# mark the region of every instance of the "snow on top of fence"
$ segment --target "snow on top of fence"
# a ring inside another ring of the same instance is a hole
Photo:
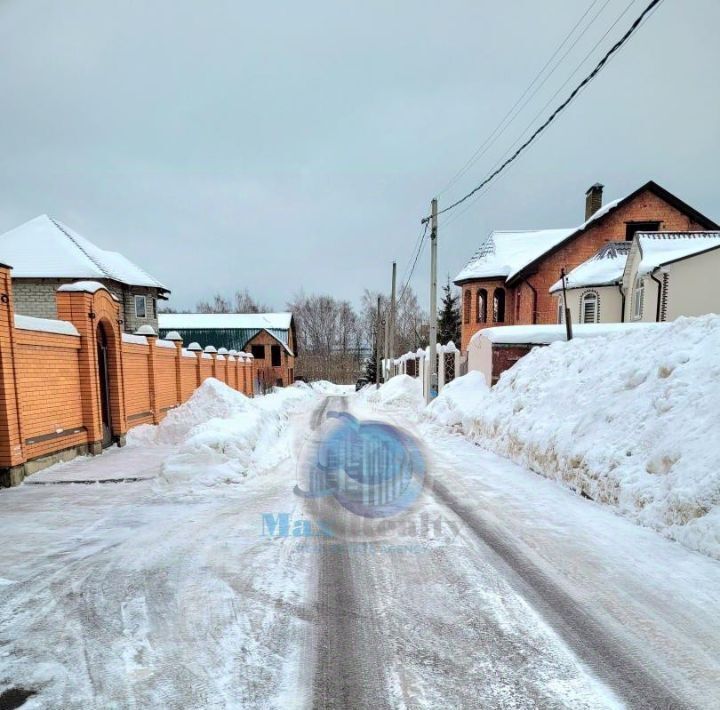
[[[186,357],[196,359],[196,356],[194,351],[189,350],[185,348],[183,348],[181,353],[183,357]]]
[[[147,345],[147,339],[145,336],[141,335],[122,333],[122,341],[125,343],[143,345]]]
[[[158,347],[161,347],[174,350],[175,349],[175,345],[173,342],[165,340],[160,339],[156,343]]]
[[[89,280],[81,280],[75,282],[61,285],[57,290],[59,292],[81,292],[94,293],[102,289],[108,290],[103,284],[97,281]]]
[[[29,330],[77,336],[80,334],[72,323],[65,321],[27,316],[15,314],[14,319],[16,329]]]

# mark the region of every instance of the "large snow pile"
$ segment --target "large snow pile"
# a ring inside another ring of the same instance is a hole
[[[186,403],[170,411],[165,419],[157,426],[144,425],[129,431],[128,440],[129,445],[176,445],[179,450],[165,461],[160,479],[161,485],[213,486],[224,483],[234,483],[243,480],[250,470],[266,468],[279,462],[289,452],[278,445],[289,416],[303,406],[314,403],[318,396],[309,386],[300,384],[285,388],[278,388],[268,395],[251,399],[215,379],[211,378],[204,381]]]
[[[373,386],[365,387],[360,393],[362,399],[372,406],[385,409],[408,410],[416,410],[423,405],[423,397],[422,382],[407,375],[398,375],[391,378],[378,389]]]
[[[720,410],[720,315],[681,319],[661,327],[537,347],[503,375],[492,390],[483,386],[474,372],[446,387],[426,411],[427,418],[441,425],[457,427],[474,441],[550,477],[557,478],[583,494],[690,547],[720,559],[720,439],[717,432]]]

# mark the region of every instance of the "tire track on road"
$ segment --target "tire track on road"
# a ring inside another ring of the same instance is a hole
[[[667,709],[678,710],[691,707],[676,695],[667,682],[651,669],[604,624],[528,559],[517,547],[507,541],[500,530],[487,522],[474,510],[462,502],[442,483],[434,479],[430,488],[436,499],[455,513],[481,542],[491,550],[508,572],[507,577],[528,601],[584,662],[624,700],[632,707],[653,710]]]

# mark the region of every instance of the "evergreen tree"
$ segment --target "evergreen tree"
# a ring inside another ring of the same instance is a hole
[[[460,328],[461,324],[460,305],[460,297],[458,293],[454,293],[449,280],[443,288],[444,293],[440,312],[438,318],[438,342],[442,344],[453,341],[456,346],[460,347]]]
[[[375,383],[376,379],[377,364],[376,353],[376,347],[373,345],[372,351],[370,355],[366,360],[365,365],[365,370],[364,374],[370,383]]]

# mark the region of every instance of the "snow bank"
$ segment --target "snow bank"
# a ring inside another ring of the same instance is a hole
[[[420,380],[403,374],[394,376],[378,389],[372,386],[364,388],[358,395],[367,403],[377,408],[403,410],[416,410],[424,404],[422,385]]]
[[[492,391],[485,387],[474,372],[450,384],[425,411],[425,417],[438,424],[459,429],[478,444],[509,457],[539,473],[560,480],[577,491],[696,550],[720,558],[720,440],[716,432],[720,402],[720,316],[712,315],[699,318],[682,318],[660,329],[652,328],[561,343],[535,349],[504,374]]]
[[[186,403],[170,411],[164,420],[157,426],[146,425],[133,428],[128,434],[128,444],[133,445],[176,445],[178,450],[165,461],[159,484],[194,488],[241,482],[252,468],[259,470],[277,463],[287,455],[287,450],[278,450],[277,444],[291,414],[303,406],[312,405],[319,397],[307,384],[275,389],[271,394],[251,399],[215,379],[211,378],[204,381]]]
[[[355,391],[354,385],[340,385],[324,380],[310,382],[309,385],[312,389],[321,394],[328,395],[343,396]]]

